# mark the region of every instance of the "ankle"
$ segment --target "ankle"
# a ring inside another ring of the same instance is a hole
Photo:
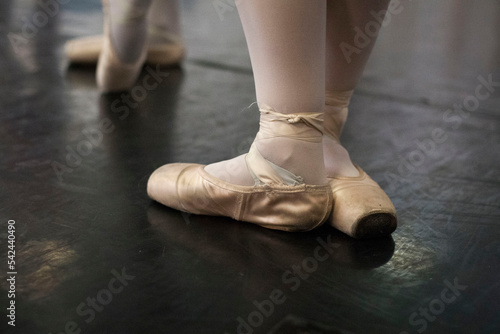
[[[324,112],[324,133],[330,137],[335,139],[340,142],[340,137],[345,123],[347,119],[348,111],[348,107],[340,107],[328,105],[325,105]]]
[[[327,174],[325,170],[323,151],[323,147],[320,136],[318,142],[311,142],[293,138],[277,137],[273,138],[259,139],[259,135],[256,136],[255,144],[261,155],[270,162],[294,174],[302,179],[305,184],[318,185],[326,184],[327,180]]]
[[[351,160],[348,152],[341,144],[337,139],[327,135],[323,136],[323,147],[324,159],[325,171],[328,177],[354,177],[359,175],[359,171],[354,165]]]
[[[322,145],[323,127],[323,113],[285,114],[278,113],[267,107],[261,109],[260,129],[255,139],[255,144],[263,157],[274,164],[287,170],[303,179],[304,183],[318,185],[326,183],[326,173],[324,167],[323,149]]]
[[[347,119],[348,113],[348,108],[351,96],[352,96],[353,90],[349,90],[347,91],[327,91],[325,94],[324,121],[324,125],[325,133],[334,138],[340,141],[340,136],[342,132],[343,127]]]
[[[260,129],[251,148],[251,154],[214,164],[205,167],[205,171],[227,182],[236,184],[245,185],[252,183],[258,184],[259,180],[265,184],[274,182],[291,185],[296,184],[325,185],[327,181],[324,163],[322,140],[322,113],[304,114],[282,114],[269,110],[261,110]],[[268,175],[275,175],[269,179]]]
[[[325,127],[323,142],[325,169],[328,177],[354,177],[359,175],[359,171],[354,165],[351,160],[348,152],[342,145],[340,141],[341,134],[348,115],[348,107],[353,90],[346,91],[332,91],[326,92],[325,103],[324,127]]]

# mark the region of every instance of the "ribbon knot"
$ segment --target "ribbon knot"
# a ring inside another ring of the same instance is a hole
[[[296,115],[292,114],[287,116],[289,116],[289,117],[287,121],[290,123],[297,123],[301,121],[302,117],[300,115]]]

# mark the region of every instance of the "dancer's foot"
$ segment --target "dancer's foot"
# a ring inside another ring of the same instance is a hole
[[[167,66],[180,64],[185,55],[185,46],[181,36],[179,24],[179,11],[177,1],[173,0],[167,1],[157,0],[153,0],[146,19],[147,25],[147,52],[145,62],[149,64]],[[97,64],[98,59],[103,47],[105,39],[104,35],[89,36],[77,38],[67,41],[64,48],[66,56],[71,64],[93,65]]]
[[[110,0],[102,0],[103,4],[105,41],[99,57],[96,75],[97,84],[101,92],[110,92],[130,89],[135,82],[145,61],[147,45],[146,32],[146,14],[151,0],[132,0],[128,1]]]
[[[151,198],[170,207],[197,214],[230,216],[235,219],[255,223],[268,228],[290,231],[311,229],[322,223],[329,215],[331,208],[331,188],[326,182],[322,158],[321,136],[322,126],[322,114],[282,114],[269,110],[261,110],[260,130],[248,154],[231,160],[206,166],[191,164],[170,164],[157,169],[151,176],[148,182],[148,193]]]

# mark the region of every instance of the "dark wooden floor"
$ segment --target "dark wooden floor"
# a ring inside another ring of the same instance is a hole
[[[175,161],[207,163],[229,158],[246,151],[258,127],[256,106],[248,107],[255,100],[252,73],[242,29],[232,1],[224,1],[225,7],[214,1],[183,1],[183,25],[189,54],[182,68],[159,69],[157,89],[147,91],[138,86],[134,96],[100,96],[94,82],[94,68],[68,68],[62,47],[67,39],[101,32],[102,18],[99,1],[69,1],[62,9],[43,7],[34,1],[0,1],[0,240],[1,333],[171,333],[175,334],[234,333],[317,334],[352,333],[500,333],[500,19],[500,0],[401,1],[402,12],[389,18],[354,98],[343,140],[353,157],[389,193],[398,211],[400,226],[390,239],[357,242],[326,226],[309,233],[294,234],[275,232],[224,218],[189,215],[150,202],[145,191],[148,175],[160,165]],[[9,304],[8,233],[8,220],[15,220],[16,254],[16,328],[7,325]],[[315,257],[319,251],[328,258],[320,262]]]

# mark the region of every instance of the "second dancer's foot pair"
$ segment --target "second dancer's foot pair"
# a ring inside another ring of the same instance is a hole
[[[131,3],[122,3],[114,4],[115,8],[112,14],[111,5],[111,0],[102,0],[104,16],[104,35],[85,37],[68,41],[65,46],[65,53],[71,64],[97,65],[96,79],[99,90],[104,93],[127,90],[131,89],[137,79],[144,64],[170,66],[179,64],[185,56],[185,47],[179,32],[176,3],[166,4],[159,0],[154,0],[151,8],[143,2]],[[135,56],[129,57],[130,53],[122,44],[122,48],[117,47],[116,42],[124,41],[129,43],[130,35],[135,35],[138,47],[133,49]],[[154,11],[164,10],[165,5],[169,6],[170,13],[157,13]],[[171,22],[168,26],[164,21],[166,14],[170,14]],[[111,24],[113,19],[115,32],[113,35]],[[153,8],[157,5],[161,8]],[[155,15],[161,17],[156,19]]]
[[[285,137],[300,141],[321,142],[323,131],[323,114],[280,114],[268,108],[261,109],[261,128],[248,154],[243,156],[248,171],[254,180],[254,185],[237,185],[222,180],[207,172],[205,165],[177,163],[164,165],[156,170],[149,179],[147,190],[151,198],[165,205],[183,211],[195,214],[227,216],[239,220],[257,224],[267,228],[288,231],[309,231],[327,221],[334,227],[355,238],[370,238],[386,236],[395,230],[397,223],[395,207],[385,193],[361,168],[356,167],[359,175],[354,177],[337,176],[326,179],[324,184],[306,184],[301,176],[295,174],[271,162],[260,153],[257,145],[267,139]],[[337,140],[335,130],[326,131],[327,136]],[[222,168],[231,168],[231,164],[225,164]]]

